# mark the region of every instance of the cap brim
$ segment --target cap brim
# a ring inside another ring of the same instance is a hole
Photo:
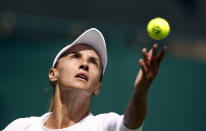
[[[104,73],[107,63],[107,53],[105,41],[103,36],[101,32],[95,28],[90,28],[92,29],[87,30],[75,40],[72,44],[68,45],[61,50],[57,55],[54,60],[53,65],[52,67],[54,68],[58,60],[64,52],[71,48],[73,46],[79,44],[85,44],[90,46],[94,48],[99,54],[103,68],[103,73]]]

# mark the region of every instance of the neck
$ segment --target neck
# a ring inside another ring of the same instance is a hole
[[[81,120],[89,114],[89,107],[91,99],[91,95],[90,95],[84,91],[77,89],[70,88],[63,90],[60,89],[58,85],[55,88],[54,101],[53,112],[46,122],[44,123],[45,127],[53,129],[59,129],[68,127],[80,121]]]

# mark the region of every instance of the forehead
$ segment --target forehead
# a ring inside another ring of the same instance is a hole
[[[75,45],[68,49],[63,55],[66,56],[64,55],[70,54],[74,52],[83,52],[88,53],[94,57],[98,57],[96,58],[100,59],[99,55],[96,50],[92,47],[88,45],[84,44],[78,44],[76,45]]]

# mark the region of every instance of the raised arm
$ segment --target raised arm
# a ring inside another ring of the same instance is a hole
[[[148,91],[152,82],[157,74],[158,74],[159,67],[167,48],[165,47],[162,48],[159,55],[157,55],[157,49],[158,45],[156,44],[154,44],[152,48],[149,52],[149,54],[146,49],[147,48],[144,48],[142,49],[143,59],[140,59],[139,62],[141,68],[138,73],[135,81],[133,94],[131,99],[124,114],[124,122],[125,126],[131,129],[135,129],[140,127],[143,123],[145,119],[147,110],[147,97]]]

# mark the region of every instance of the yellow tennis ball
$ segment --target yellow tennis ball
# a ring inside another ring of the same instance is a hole
[[[163,39],[167,37],[170,31],[170,27],[168,23],[165,19],[158,17],[156,18],[155,18],[149,21],[148,25],[147,26],[147,31],[150,37],[154,39],[159,40]]]

